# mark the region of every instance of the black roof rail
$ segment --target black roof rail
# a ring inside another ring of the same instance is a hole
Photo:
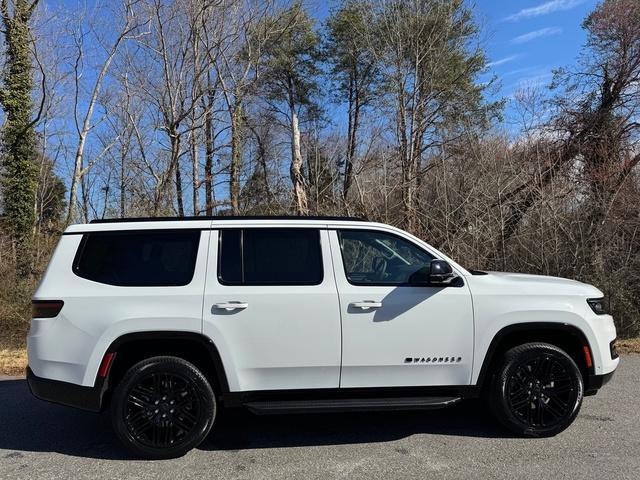
[[[354,217],[326,216],[185,216],[183,217],[141,217],[123,218],[95,219],[88,222],[92,224],[113,223],[132,222],[174,221],[182,221],[213,220],[219,221],[230,220],[307,220],[330,221],[369,221],[365,218]]]

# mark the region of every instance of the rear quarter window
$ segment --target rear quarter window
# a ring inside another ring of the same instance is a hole
[[[75,258],[73,266],[74,273],[80,277],[100,283],[118,286],[183,286],[189,284],[193,278],[201,232],[196,230],[182,230],[176,231],[160,230],[154,231],[105,232],[88,233],[84,235]]]

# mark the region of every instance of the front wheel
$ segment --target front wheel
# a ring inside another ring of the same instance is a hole
[[[554,345],[542,343],[528,343],[513,348],[506,352],[503,362],[494,376],[490,386],[489,399],[492,412],[501,423],[511,431],[520,435],[537,437],[552,436],[566,429],[576,417],[580,409],[583,397],[583,377],[574,360],[562,350]]]
[[[136,455],[148,459],[162,459],[179,457],[198,445],[204,439],[211,429],[216,417],[216,399],[211,387],[205,376],[193,365],[181,358],[164,356],[143,360],[129,369],[114,391],[111,408],[112,422],[117,435],[124,445]]]

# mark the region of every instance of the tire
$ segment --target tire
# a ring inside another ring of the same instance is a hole
[[[141,361],[130,368],[116,387],[112,398],[111,409],[111,418],[114,429],[120,441],[135,455],[147,459],[164,459],[180,457],[200,444],[210,431],[216,418],[217,410],[216,398],[210,384],[205,377],[195,366],[181,358],[166,356],[158,356]]]
[[[555,435],[566,429],[575,419],[581,407],[584,392],[583,379],[581,372],[572,358],[559,348],[553,345],[544,343],[528,343],[513,348],[506,352],[502,362],[492,379],[488,399],[493,414],[502,425],[518,435],[534,437],[546,437]]]

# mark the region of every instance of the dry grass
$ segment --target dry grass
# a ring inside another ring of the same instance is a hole
[[[6,348],[0,350],[0,375],[19,376],[24,376],[25,370],[27,363],[27,354],[26,349],[22,348],[10,349]]]
[[[622,354],[640,354],[640,338],[634,338],[632,339],[618,340],[617,345],[618,352]]]

